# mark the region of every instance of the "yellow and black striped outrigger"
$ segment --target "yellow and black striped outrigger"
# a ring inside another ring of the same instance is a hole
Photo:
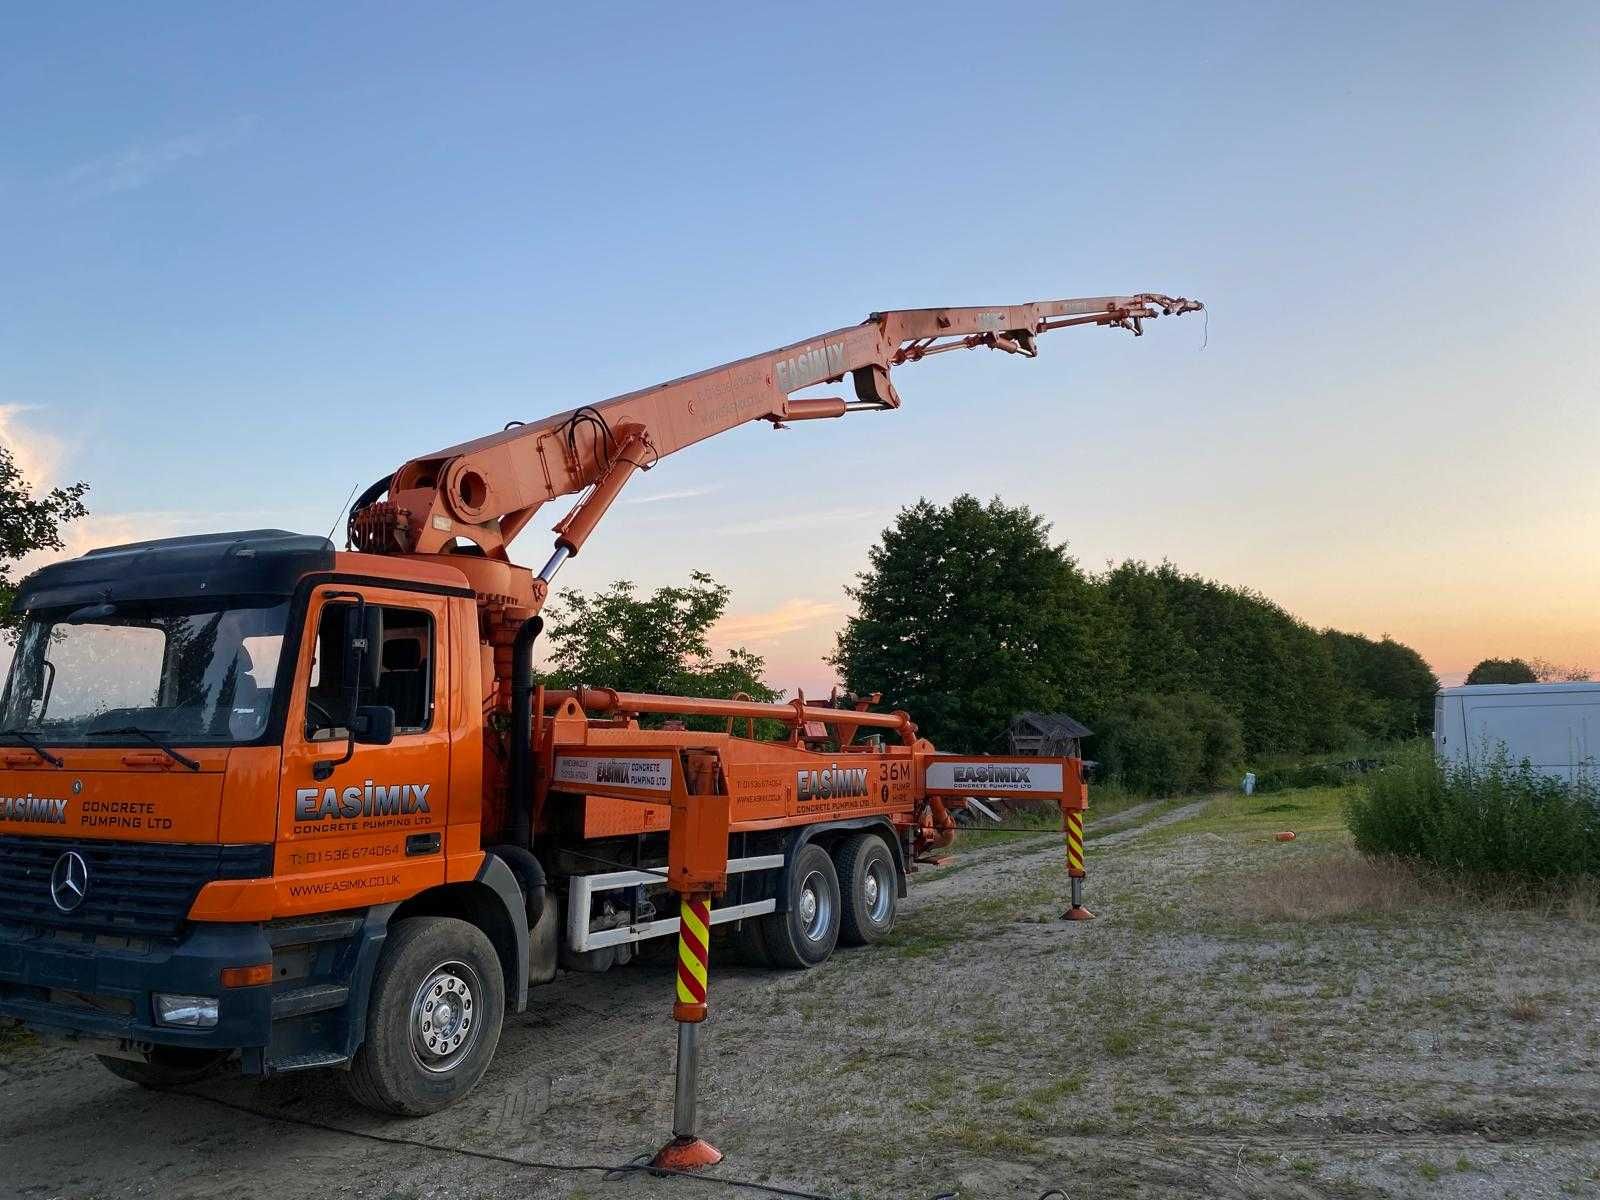
[[[1083,808],[1062,806],[1066,849],[1067,872],[1071,882],[1071,904],[1062,917],[1067,920],[1091,920],[1095,915],[1082,904],[1083,881],[1086,875],[1084,861]]]

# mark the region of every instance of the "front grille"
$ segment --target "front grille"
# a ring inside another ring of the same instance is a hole
[[[204,845],[120,842],[0,836],[0,923],[39,926],[101,934],[168,937],[178,934],[200,889],[212,880],[266,877],[272,873],[271,845]],[[51,875],[60,857],[75,850],[86,863],[88,884],[83,902],[70,912],[62,912],[51,897]]]

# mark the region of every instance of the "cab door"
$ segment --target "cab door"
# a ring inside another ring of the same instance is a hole
[[[317,587],[309,605],[287,715],[276,846],[277,912],[285,914],[334,911],[402,900],[445,879],[443,843],[448,814],[451,746],[449,724],[449,606],[444,598],[397,589],[333,584]],[[359,704],[391,707],[396,715],[393,741],[386,745],[356,744],[348,761],[333,766],[326,778],[317,779],[318,763],[337,763],[346,756],[348,699],[343,687],[346,616],[360,599],[382,611],[382,645],[367,651],[381,656],[377,688],[362,689]]]

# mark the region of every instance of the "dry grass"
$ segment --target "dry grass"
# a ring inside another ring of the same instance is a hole
[[[1533,910],[1545,918],[1600,925],[1600,880],[1588,878],[1558,884],[1501,877],[1449,874],[1434,868],[1384,856],[1365,856],[1350,848],[1300,857],[1242,881],[1226,899],[1229,911],[1252,920],[1307,922],[1345,917],[1399,915],[1424,906],[1448,905]]]
[[[1513,998],[1507,1006],[1506,1011],[1510,1018],[1517,1021],[1530,1022],[1540,1019],[1543,1014],[1543,1007],[1537,997],[1531,995],[1523,994]]]
[[[1600,924],[1600,880],[1586,879],[1556,889],[1543,898],[1546,915],[1570,920],[1582,924]]]
[[[1416,868],[1397,860],[1365,857],[1349,849],[1307,857],[1272,868],[1263,874],[1244,880],[1229,898],[1229,910],[1251,919],[1301,922],[1323,920],[1353,915],[1392,915],[1446,899],[1431,880],[1425,880]]]

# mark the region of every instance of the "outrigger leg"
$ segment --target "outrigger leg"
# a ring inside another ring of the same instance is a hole
[[[656,1153],[651,1165],[671,1170],[694,1171],[721,1162],[724,1155],[696,1133],[697,1080],[699,1061],[698,1030],[707,1015],[708,976],[712,896],[726,890],[729,802],[727,795],[679,795],[674,796],[670,830],[668,882],[681,898],[674,1018],[678,1023],[673,1138]]]

